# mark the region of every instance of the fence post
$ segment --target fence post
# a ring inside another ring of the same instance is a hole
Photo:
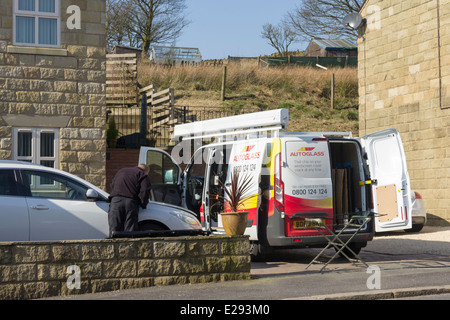
[[[336,74],[332,73],[331,78],[331,107],[332,111],[334,108],[335,98],[334,100],[335,96],[335,75]]]
[[[175,117],[175,112],[174,93],[174,89],[172,88],[169,89],[170,101],[170,120],[173,120]]]
[[[222,87],[221,94],[221,100],[224,101],[225,101],[225,94],[226,82],[227,70],[227,66],[224,66],[223,69]]]
[[[146,138],[147,134],[147,96],[146,92],[143,92],[142,95],[141,104],[141,108],[140,127],[140,132],[142,136]]]

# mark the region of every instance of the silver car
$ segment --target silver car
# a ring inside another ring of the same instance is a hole
[[[63,171],[29,163],[13,161],[0,161],[0,241],[30,241],[53,240],[100,239],[109,237],[108,213],[109,205],[106,201],[108,197],[108,193],[80,178]],[[176,206],[151,201],[145,210],[140,209],[139,218],[139,223],[141,230],[202,230],[201,225],[193,213],[186,209]]]

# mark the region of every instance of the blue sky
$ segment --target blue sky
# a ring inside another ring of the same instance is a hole
[[[247,57],[270,54],[276,51],[260,36],[264,23],[271,23],[276,26],[287,13],[294,8],[302,1],[298,0],[283,0],[279,1],[273,0],[186,0],[187,10],[187,19],[191,21],[190,25],[184,29],[182,36],[176,42],[176,46],[189,47],[196,47],[200,49],[204,60],[225,58],[229,55]],[[290,50],[305,49],[308,44],[302,43],[295,43],[290,46]]]

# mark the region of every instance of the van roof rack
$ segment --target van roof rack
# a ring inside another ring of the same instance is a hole
[[[336,137],[347,137],[351,138],[353,137],[352,132],[283,132],[283,136],[295,135],[296,136],[302,136],[329,137],[333,136]]]
[[[234,116],[207,120],[178,125],[174,126],[173,140],[177,141],[181,138],[183,140],[202,139],[216,137],[223,138],[226,136],[246,135],[254,133],[270,132],[274,135],[278,135],[280,130],[285,130],[289,121],[289,109],[278,109]]]

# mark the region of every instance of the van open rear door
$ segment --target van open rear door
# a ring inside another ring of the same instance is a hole
[[[398,131],[394,129],[388,129],[364,137],[364,143],[367,154],[370,173],[372,181],[372,188],[374,212],[381,216],[375,218],[375,231],[380,232],[398,230],[411,228],[412,221],[411,216],[412,207],[411,200],[411,188],[403,145]]]
[[[152,184],[153,200],[158,202],[162,202],[175,205],[182,205],[181,186],[181,169],[179,166],[167,152],[156,148],[148,147],[140,147],[139,163],[143,163],[148,165],[150,169],[149,176]]]

